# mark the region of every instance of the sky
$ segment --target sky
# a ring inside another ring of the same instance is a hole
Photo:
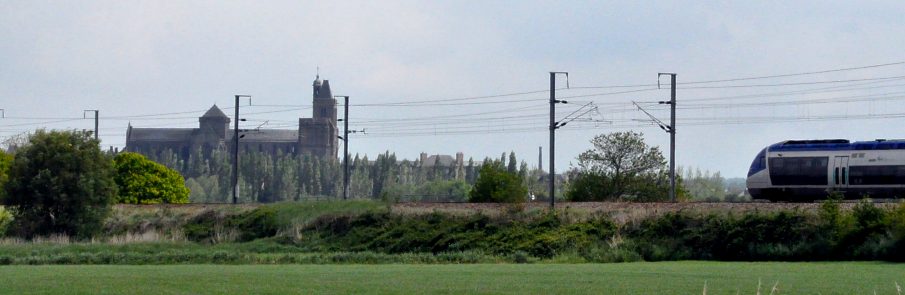
[[[556,121],[570,122],[556,133],[556,171],[575,166],[578,154],[592,147],[589,141],[597,135],[620,131],[642,132],[647,143],[669,153],[669,136],[632,102],[669,124],[669,108],[656,102],[669,99],[669,77],[658,78],[658,73],[677,73],[676,164],[731,177],[744,177],[752,159],[766,145],[790,139],[851,139],[904,138],[905,100],[905,1],[326,1],[0,1],[0,110],[0,140],[36,129],[92,129],[94,121],[82,111],[96,108],[100,113],[100,136],[103,147],[124,147],[126,127],[197,127],[197,118],[215,103],[232,117],[235,94],[252,95],[242,103],[243,128],[297,129],[298,118],[311,116],[312,83],[316,75],[330,81],[334,95],[350,95],[350,128],[366,132],[350,135],[350,152],[371,156],[388,151],[400,158],[416,159],[421,152],[452,155],[461,152],[477,161],[511,151],[534,168],[538,161],[538,147],[544,147],[544,169],[548,168],[550,71],[569,72],[556,78],[556,97],[569,103],[557,105]]]

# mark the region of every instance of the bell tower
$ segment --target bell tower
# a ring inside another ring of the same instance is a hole
[[[338,150],[337,103],[332,94],[328,80],[321,80],[318,74],[312,85],[313,93],[313,103],[312,118],[299,118],[299,151],[306,152],[319,156],[323,156],[335,158]]]
[[[318,75],[313,83],[313,119],[318,120],[327,119],[335,123],[337,119],[337,105],[336,101],[333,97],[328,80],[321,80]]]

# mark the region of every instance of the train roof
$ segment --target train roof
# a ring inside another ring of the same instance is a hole
[[[768,146],[768,151],[826,151],[849,150],[884,150],[905,149],[905,140],[901,139],[888,140],[884,139],[879,139],[872,141],[867,141],[851,142],[845,139],[823,139],[819,140],[788,140]]]

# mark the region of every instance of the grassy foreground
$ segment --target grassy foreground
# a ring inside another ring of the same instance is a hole
[[[905,264],[858,262],[805,263],[753,263],[684,261],[675,262],[604,264],[557,264],[389,265],[194,265],[126,266],[97,265],[5,266],[0,267],[0,293],[13,294],[243,294],[328,293],[411,294],[434,293],[457,294],[466,293],[495,294],[701,294],[707,284],[706,294],[755,294],[758,290],[758,280],[763,281],[759,294],[769,294],[777,281],[778,294],[889,294],[897,294],[896,284],[905,285]]]

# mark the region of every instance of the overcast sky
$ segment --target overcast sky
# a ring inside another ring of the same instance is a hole
[[[81,119],[85,109],[100,109],[102,144],[123,147],[126,127],[197,127],[197,117],[215,103],[232,117],[233,94],[252,94],[252,106],[241,107],[248,127],[296,129],[298,117],[311,117],[311,85],[319,66],[321,79],[329,79],[335,95],[351,95],[351,126],[368,132],[351,136],[350,152],[372,156],[387,150],[413,160],[419,153],[452,154],[461,151],[477,160],[511,151],[536,167],[539,146],[543,146],[547,168],[549,71],[569,71],[569,87],[556,92],[571,103],[558,106],[557,120],[568,119],[592,109],[557,132],[557,171],[568,167],[596,134],[625,130],[643,131],[647,142],[668,152],[669,137],[631,104],[635,101],[668,124],[669,112],[655,101],[669,99],[668,77],[661,78],[662,89],[657,90],[657,72],[678,72],[677,165],[722,172],[724,176],[744,177],[753,156],[766,145],[788,139],[843,138],[847,139],[904,138],[905,92],[905,1],[748,1],[740,2],[528,1],[0,1],[0,105],[7,118],[0,120],[0,137],[40,128],[93,129],[93,120]],[[682,83],[824,71],[886,64],[890,65],[806,75],[697,84]],[[556,88],[566,88],[566,77],[560,77]]]

